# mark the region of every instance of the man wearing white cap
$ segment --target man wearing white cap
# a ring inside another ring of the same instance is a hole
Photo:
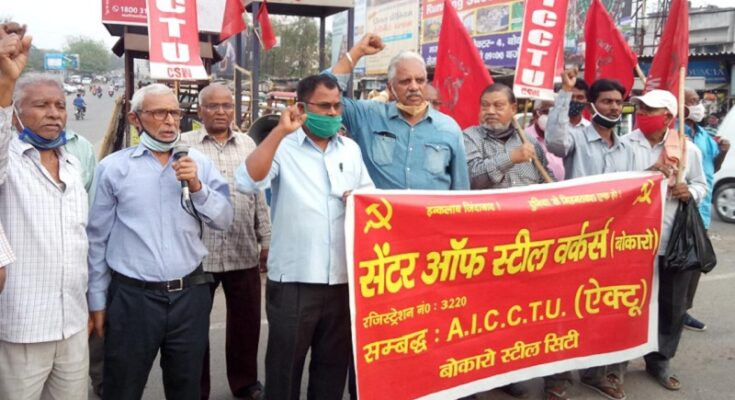
[[[651,166],[669,175],[669,192],[664,207],[664,216],[658,260],[659,274],[659,350],[645,355],[646,369],[664,388],[671,390],[680,390],[681,383],[671,370],[670,363],[676,352],[683,328],[684,316],[687,309],[687,297],[693,272],[672,272],[666,270],[664,254],[667,246],[679,202],[699,201],[706,196],[707,186],[703,170],[701,152],[693,143],[681,139],[676,131],[669,129],[677,114],[677,100],[670,92],[662,90],[652,90],[644,95],[631,99],[637,105],[636,116],[638,129],[620,139],[631,151],[634,170],[646,170]],[[677,183],[677,176],[681,173],[685,174],[682,181]],[[685,157],[682,161],[682,149],[685,149]],[[686,163],[681,171],[681,164]]]

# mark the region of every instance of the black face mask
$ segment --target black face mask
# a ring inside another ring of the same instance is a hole
[[[583,102],[571,101],[570,104],[569,108],[568,115],[570,118],[578,116],[583,112],[584,108],[587,104]]]
[[[592,119],[593,122],[605,128],[610,129],[616,126],[621,121],[622,113],[618,118],[614,120],[608,118],[602,115],[596,110],[595,106],[591,102],[590,106],[594,112],[594,115]]]

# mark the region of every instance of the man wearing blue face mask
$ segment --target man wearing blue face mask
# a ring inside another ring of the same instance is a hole
[[[30,35],[6,34],[0,27],[0,41],[15,48],[8,51],[0,51],[0,221],[6,230],[17,259],[6,266],[7,278],[5,290],[0,296],[0,399],[44,398],[83,399],[87,397],[88,350],[87,343],[88,316],[85,295],[87,288],[86,260],[88,244],[85,228],[87,223],[88,199],[82,180],[80,162],[63,148],[66,138],[64,128],[67,119],[66,102],[62,84],[54,75],[30,74],[19,77],[27,62],[31,41]],[[15,130],[11,128],[14,107],[16,111],[14,119]]]
[[[266,307],[269,329],[265,366],[266,396],[269,400],[299,400],[301,379],[306,354],[311,349],[308,392],[308,399],[333,400],[342,399],[351,352],[350,320],[344,230],[345,196],[355,189],[373,187],[358,145],[350,139],[339,135],[342,107],[340,91],[336,81],[327,75],[314,75],[301,80],[297,89],[298,105],[284,110],[278,124],[236,171],[237,190],[252,193],[273,186],[271,248],[268,258],[268,278],[266,286]]]

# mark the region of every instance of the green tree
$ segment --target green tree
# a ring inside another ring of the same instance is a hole
[[[26,71],[31,71],[40,72],[44,71],[44,54],[50,51],[40,49],[32,45],[29,54],[28,63],[26,67]]]
[[[68,37],[64,52],[70,54],[79,54],[80,64],[80,70],[84,72],[97,73],[103,73],[109,71],[110,63],[110,57],[111,53],[107,48],[102,40],[96,40],[82,36],[76,36],[72,37]]]
[[[274,48],[267,52],[261,54],[261,71],[264,76],[283,77],[303,77],[318,72],[319,62],[319,29],[317,19],[305,17],[278,17],[271,20],[276,36],[280,37],[280,46]]]

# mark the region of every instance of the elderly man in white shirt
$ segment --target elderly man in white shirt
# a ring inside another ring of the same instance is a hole
[[[706,196],[707,185],[703,170],[701,153],[697,146],[685,139],[679,139],[677,132],[669,128],[677,114],[677,100],[670,92],[662,90],[652,90],[644,95],[632,99],[637,106],[636,116],[638,129],[620,139],[632,153],[633,168],[639,170],[646,169],[652,165],[659,169],[665,169],[672,174],[669,181],[669,194],[664,205],[664,215],[658,261],[659,281],[659,350],[645,356],[646,371],[665,388],[671,390],[679,390],[681,386],[679,379],[671,370],[670,363],[676,352],[683,328],[684,316],[687,310],[687,297],[693,271],[676,272],[667,270],[664,257],[678,207],[678,202],[700,201]],[[684,173],[680,183],[676,179],[676,173]],[[684,170],[680,172],[682,163],[686,163]],[[683,153],[685,158],[681,160]]]
[[[88,199],[81,176],[80,160],[65,151],[66,102],[62,83],[54,76],[30,74],[18,79],[27,61],[31,38],[15,35],[17,51],[0,55],[0,219],[18,259],[7,267],[8,275],[5,290],[0,297],[0,399],[87,399],[88,352],[87,341],[88,315],[86,301],[88,240],[85,232],[88,210]],[[16,131],[10,127],[14,106],[16,110]]]

